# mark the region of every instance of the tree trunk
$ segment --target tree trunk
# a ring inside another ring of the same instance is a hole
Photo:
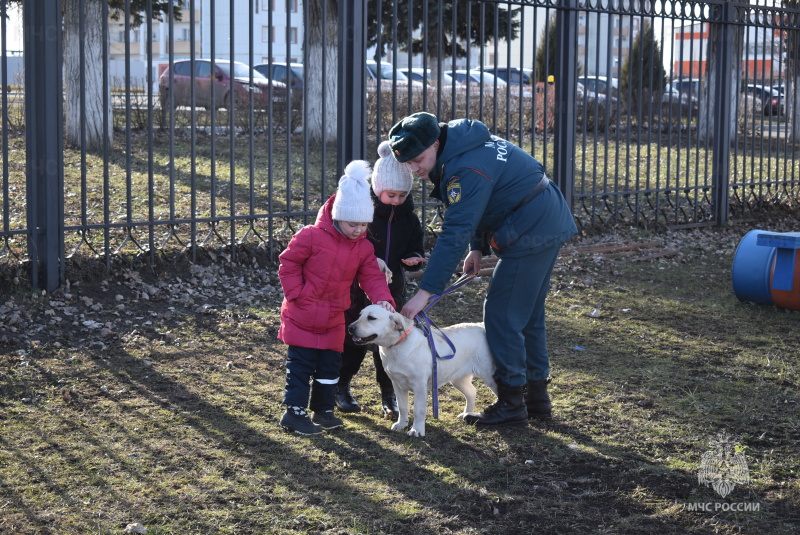
[[[786,49],[786,72],[784,94],[785,116],[787,120],[788,133],[790,141],[797,143],[800,138],[800,93],[797,92],[800,87],[800,35],[794,31],[790,31],[786,33],[785,45]],[[798,2],[786,2],[787,7],[798,8]]]
[[[63,76],[66,94],[65,103],[66,120],[65,125],[66,142],[74,146],[81,146],[87,150],[97,150],[102,148],[105,134],[110,144],[113,137],[110,86],[103,87],[103,57],[109,43],[103,39],[103,29],[107,22],[103,17],[103,0],[83,0],[83,36],[81,30],[80,0],[64,0],[63,36],[64,70]],[[103,122],[103,99],[104,91],[107,98],[108,105],[107,112],[108,122],[105,129]],[[81,73],[82,69],[84,74],[84,88],[81,87]],[[81,65],[81,46],[85,55]]]
[[[305,112],[305,127],[310,142],[327,142],[336,140],[337,120],[338,22],[338,3],[333,0],[311,0],[303,3],[308,11],[306,34],[306,41],[308,64],[305,70],[305,82],[308,88],[308,103]],[[323,4],[327,2],[327,10],[323,19]],[[326,62],[324,71],[322,70],[324,56]],[[323,116],[325,118],[323,131]]]
[[[715,124],[715,111],[716,101],[714,97],[717,83],[734,83],[733,99],[728,120],[724,123],[730,131],[730,139],[736,139],[736,131],[738,126],[737,115],[737,105],[740,94],[742,70],[744,27],[737,27],[733,45],[733,58],[731,72],[721,74],[722,80],[718,79],[718,71],[717,64],[719,57],[721,25],[716,24],[709,24],[709,31],[706,72],[706,84],[698,98],[702,100],[698,120],[698,138],[702,141],[713,141],[715,128],[723,126]]]

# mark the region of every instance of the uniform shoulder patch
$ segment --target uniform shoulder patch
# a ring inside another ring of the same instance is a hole
[[[455,203],[459,201],[461,197],[461,188],[460,183],[457,179],[450,181],[447,185],[447,190],[446,192],[449,203]]]

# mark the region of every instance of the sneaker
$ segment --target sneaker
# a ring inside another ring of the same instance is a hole
[[[280,426],[290,431],[303,435],[313,435],[323,433],[323,428],[310,420],[306,410],[300,407],[288,407],[280,420]]]
[[[323,429],[328,430],[345,426],[343,420],[335,416],[332,410],[321,412],[314,412],[311,421],[319,426]]]

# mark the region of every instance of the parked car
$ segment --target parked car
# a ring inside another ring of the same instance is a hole
[[[784,114],[784,97],[778,90],[768,86],[753,84],[746,84],[744,91],[745,93],[751,95],[760,100],[763,106],[763,114],[776,116]]]
[[[457,82],[463,84],[479,84],[483,83],[485,86],[493,88],[495,85],[499,88],[504,87],[508,84],[503,80],[486,71],[458,69],[454,71],[444,71],[449,75]]]
[[[244,63],[224,60],[214,60],[213,70],[211,60],[204,59],[174,61],[173,66],[165,69],[159,78],[159,100],[163,111],[169,107],[171,97],[174,106],[192,106],[192,80],[194,84],[194,101],[196,106],[211,109],[226,108],[230,105],[231,91],[233,91],[234,106],[248,107],[252,97],[253,106],[258,109],[265,109],[270,102],[285,101],[287,88],[284,83],[270,80]]]
[[[533,74],[533,69],[529,68],[525,68],[521,69],[516,67],[486,67],[484,71],[496,76],[510,84],[522,84],[526,86],[532,86]]]
[[[608,101],[615,105],[617,101],[616,99],[611,99],[610,102],[605,93],[596,93],[592,91],[588,91],[581,82],[578,82],[576,86],[576,98],[581,102],[585,102],[587,106],[591,106],[597,103],[601,106],[605,106],[607,101]],[[538,82],[537,86],[544,83]]]
[[[702,85],[701,79],[695,78],[678,78],[670,82],[670,87],[682,95],[688,95],[690,98],[699,99]]]
[[[410,80],[400,69],[394,69],[390,63],[380,63],[380,76],[381,88],[384,90],[391,90],[396,83],[396,87],[409,87],[413,90],[422,90],[423,86],[422,82]],[[378,80],[378,65],[376,61],[372,60],[367,60],[366,65],[367,87],[368,91],[373,90],[377,86]]]
[[[533,69],[527,68],[522,69],[515,67],[486,67],[484,71],[504,81],[509,85],[514,86],[510,89],[511,95],[519,95],[521,93],[524,98],[532,98],[534,93],[533,86]]]
[[[699,99],[689,86],[683,85],[684,89],[689,88],[683,92],[680,91],[678,83],[673,81],[666,84],[664,92],[661,99],[662,105],[670,105],[674,107],[672,109],[675,114],[680,110],[683,115],[691,114],[696,115],[699,110]],[[665,113],[668,113],[669,109],[665,107]]]
[[[410,80],[422,83],[426,80],[427,86],[437,86],[441,78],[442,87],[452,87],[455,82],[457,86],[459,86],[450,75],[445,72],[441,71],[437,73],[430,69],[416,68],[402,68],[397,70],[403,74]]]
[[[274,62],[272,63],[266,63],[255,65],[253,68],[266,77],[274,81],[278,81],[288,85],[294,90],[302,90],[304,85],[304,72],[303,65],[299,63],[292,63]]]
[[[591,97],[594,95],[605,95],[614,103],[618,102],[620,95],[618,81],[616,78],[609,78],[605,76],[588,75],[579,77],[578,81],[582,86],[587,97]]]

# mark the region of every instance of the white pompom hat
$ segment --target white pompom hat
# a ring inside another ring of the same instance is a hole
[[[357,223],[372,223],[374,207],[369,192],[370,187],[367,180],[371,172],[370,163],[360,160],[351,161],[346,167],[344,175],[340,178],[332,210],[332,218],[337,221],[343,221]]]
[[[381,193],[386,190],[393,191],[401,191],[410,192],[413,182],[413,174],[409,164],[398,162],[393,155],[389,140],[382,142],[379,146],[377,151],[380,158],[375,162],[372,178],[372,188],[376,196],[380,197]]]

